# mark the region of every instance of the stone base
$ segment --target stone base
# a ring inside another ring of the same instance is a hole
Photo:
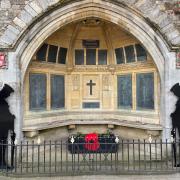
[[[29,131],[24,133],[25,136],[29,138],[31,138],[36,137],[39,133],[38,129],[37,131]]]
[[[37,141],[39,138],[41,142],[45,140],[47,141],[52,140],[50,141],[61,140],[67,140],[67,136],[68,137],[73,134],[77,134],[79,133],[81,134],[96,133],[100,134],[107,133],[107,131],[110,131],[121,138],[122,139],[139,139],[143,140],[144,139],[148,140],[149,139],[149,135],[151,135],[152,139],[159,139],[161,134],[161,132],[160,130],[148,131],[144,129],[131,128],[131,127],[116,126],[115,125],[113,129],[111,129],[106,125],[75,125],[77,126],[73,126],[73,128],[69,128],[69,126],[67,126],[38,131],[38,133],[33,132],[35,131],[29,132],[25,132],[24,135],[26,136],[27,140],[33,140]]]

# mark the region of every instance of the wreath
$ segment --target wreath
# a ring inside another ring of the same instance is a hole
[[[91,133],[86,135],[85,136],[85,141],[84,148],[90,151],[97,151],[98,150],[100,146],[98,136],[99,135],[95,133]]]

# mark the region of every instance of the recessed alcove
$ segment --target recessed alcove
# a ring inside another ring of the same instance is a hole
[[[90,18],[85,20],[74,22],[61,28],[46,39],[44,43],[39,47],[34,55],[26,73],[24,95],[24,120],[23,131],[27,132],[68,126],[72,124],[83,125],[99,125],[110,124],[118,126],[156,131],[163,130],[160,124],[159,111],[160,98],[159,76],[158,71],[153,60],[148,51],[136,38],[115,24],[95,18]]]

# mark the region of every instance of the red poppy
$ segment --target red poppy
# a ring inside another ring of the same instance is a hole
[[[92,151],[97,151],[98,150],[100,146],[98,138],[98,135],[95,133],[89,133],[91,134],[87,134],[85,137],[85,149]]]

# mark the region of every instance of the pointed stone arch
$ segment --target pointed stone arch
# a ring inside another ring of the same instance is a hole
[[[15,48],[23,34],[26,33],[30,26],[32,26],[36,21],[47,13],[48,14],[56,8],[65,6],[68,4],[72,4],[77,1],[63,0],[30,0],[26,5],[18,16],[14,18],[10,24],[7,24],[4,32],[0,38],[0,45],[2,49],[11,49]],[[161,33],[169,47],[173,49],[173,46],[180,46],[180,33],[173,23],[173,19],[168,16],[166,12],[162,11],[158,5],[155,0],[150,1],[148,0],[115,0],[111,1],[105,0],[91,0],[92,3],[97,4],[95,3],[108,4],[112,6],[115,5],[123,6],[124,8],[128,8],[127,7],[143,17],[153,25],[155,29]],[[86,4],[89,1],[85,0],[78,0],[82,3]]]
[[[109,21],[121,27],[130,33],[138,39],[148,50],[154,60],[159,72],[161,78],[163,78],[164,70],[164,63],[165,57],[168,51],[168,47],[161,35],[157,32],[147,23],[145,19],[135,12],[134,11],[130,11],[128,7],[126,8],[123,6],[112,4],[108,2],[99,1],[95,3],[90,0],[86,0],[86,3],[82,3],[82,1],[76,2],[57,9],[51,13],[46,15],[29,30],[21,41],[18,45],[16,51],[20,57],[21,73],[22,81],[24,78],[24,76],[29,63],[33,55],[37,49],[44,41],[44,40],[61,27],[62,27],[74,21],[78,21],[87,18],[92,17],[99,18],[106,21]]]
[[[21,90],[21,96],[23,96],[23,90],[24,78],[29,64],[34,54],[40,45],[53,33],[60,28],[72,22],[82,20],[86,18],[93,17],[97,18],[114,23],[127,31],[137,38],[146,48],[152,57],[155,63],[159,73],[161,81],[161,100],[160,115],[161,123],[166,127],[169,123],[169,119],[164,117],[167,115],[164,111],[166,108],[165,86],[167,89],[165,82],[166,76],[165,72],[168,68],[165,62],[169,62],[171,57],[170,52],[170,44],[166,40],[160,31],[155,28],[151,23],[138,12],[121,3],[113,1],[97,0],[84,0],[80,1],[75,1],[68,4],[68,3],[63,6],[61,4],[44,13],[40,18],[31,22],[29,18],[29,23],[23,23],[20,18],[16,19],[17,24],[22,25],[22,30],[13,41],[9,41],[5,43],[8,48],[12,47],[14,51],[14,59],[19,62],[20,66]],[[21,113],[19,120],[22,125],[23,117],[23,113]],[[31,1],[31,3],[39,2],[40,0]],[[40,16],[42,12],[36,16]],[[43,2],[49,2],[48,0]],[[47,7],[44,11],[49,8]]]

